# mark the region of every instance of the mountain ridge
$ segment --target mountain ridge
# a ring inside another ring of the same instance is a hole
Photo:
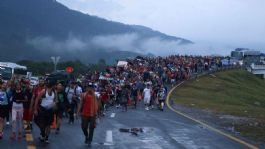
[[[122,23],[111,21],[98,17],[85,14],[75,10],[70,9],[62,4],[53,0],[0,0],[0,18],[1,22],[0,31],[0,50],[8,53],[12,56],[5,56],[7,57],[0,56],[1,59],[5,59],[18,60],[31,58],[25,54],[29,51],[32,53],[38,54],[40,49],[48,53],[43,55],[56,54],[63,55],[65,54],[53,52],[55,50],[63,52],[63,49],[59,49],[48,47],[35,47],[39,44],[31,45],[26,41],[33,40],[40,37],[51,37],[58,42],[59,41],[68,41],[69,36],[82,41],[87,44],[89,39],[99,36],[103,37],[111,35],[137,34],[138,41],[143,39],[158,38],[162,40],[175,41],[181,44],[191,44],[192,42],[185,39],[167,35],[158,31],[153,30],[147,27],[136,25],[127,25]],[[88,54],[88,51],[102,49],[102,48],[92,44],[90,44],[83,47],[88,50],[82,50],[83,54]],[[128,56],[136,55],[140,52],[135,53],[135,49],[131,51],[127,51]],[[124,49],[117,49],[115,46],[108,49],[118,51]],[[47,60],[47,55],[42,58]],[[91,57],[98,57],[96,54]],[[105,46],[103,51],[107,49]],[[16,56],[12,55],[14,52]],[[108,59],[108,56],[104,57]]]

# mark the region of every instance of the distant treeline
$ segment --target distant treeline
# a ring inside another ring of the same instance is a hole
[[[106,67],[106,63],[104,59],[100,59],[97,64],[85,64],[78,60],[72,61],[67,61],[59,62],[57,66],[57,70],[64,70],[68,67],[73,67],[75,72],[71,73],[75,76],[77,76],[81,74],[85,74],[90,71],[104,71],[104,70]],[[52,73],[54,70],[54,66],[52,62],[42,61],[40,62],[28,60],[21,60],[23,61],[18,61],[17,63],[24,66],[27,66],[29,72],[31,72],[36,76],[43,76],[43,75]]]

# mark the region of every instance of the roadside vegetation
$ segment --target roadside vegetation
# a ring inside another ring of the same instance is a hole
[[[221,72],[211,75],[204,76],[196,80],[188,81],[174,91],[171,98],[175,99],[174,100],[175,104],[190,108],[206,110],[219,116],[223,115],[227,116],[234,117],[234,119],[244,119],[244,121],[237,122],[237,120],[232,120],[231,123],[233,123],[234,129],[242,135],[252,139],[265,142],[265,80],[259,78],[244,70],[228,70],[230,71]]]
[[[104,59],[100,59],[97,63],[93,64],[85,64],[78,60],[74,61],[63,61],[58,63],[57,69],[60,70],[65,70],[67,66],[68,67],[73,67],[74,69],[73,75],[76,76],[80,75],[81,74],[86,74],[89,70],[93,72],[96,71],[104,71],[107,65]],[[42,76],[48,73],[48,74],[54,71],[54,66],[52,62],[42,61],[35,61],[27,60],[23,60],[18,62],[17,63],[21,65],[27,66],[28,70],[28,71],[33,72],[33,75]]]

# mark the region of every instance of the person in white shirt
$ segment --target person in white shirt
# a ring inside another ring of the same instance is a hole
[[[34,113],[35,121],[41,132],[41,137],[40,135],[39,139],[41,142],[49,143],[48,139],[50,132],[50,127],[53,122],[54,118],[54,110],[58,101],[56,92],[54,90],[54,84],[52,83],[48,83],[46,86],[46,88],[42,90],[36,99],[36,101],[34,107]]]
[[[81,89],[80,85],[77,85],[76,88],[76,94],[78,98],[78,102],[80,102],[81,98],[81,94],[83,93],[82,87]]]
[[[151,89],[149,83],[144,90],[143,93],[144,101],[145,105],[145,109],[148,110],[149,110],[149,108],[151,97]]]

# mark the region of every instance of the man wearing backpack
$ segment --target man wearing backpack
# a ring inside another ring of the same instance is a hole
[[[71,82],[70,86],[66,87],[65,91],[67,96],[68,101],[70,105],[69,116],[69,124],[73,124],[74,122],[74,113],[75,113],[78,102],[78,97],[76,84],[75,82]]]
[[[166,91],[167,92],[165,88],[163,86],[162,84],[157,94],[157,96],[159,103],[159,107],[162,112],[164,109],[164,105],[166,98],[166,93],[167,95]]]

